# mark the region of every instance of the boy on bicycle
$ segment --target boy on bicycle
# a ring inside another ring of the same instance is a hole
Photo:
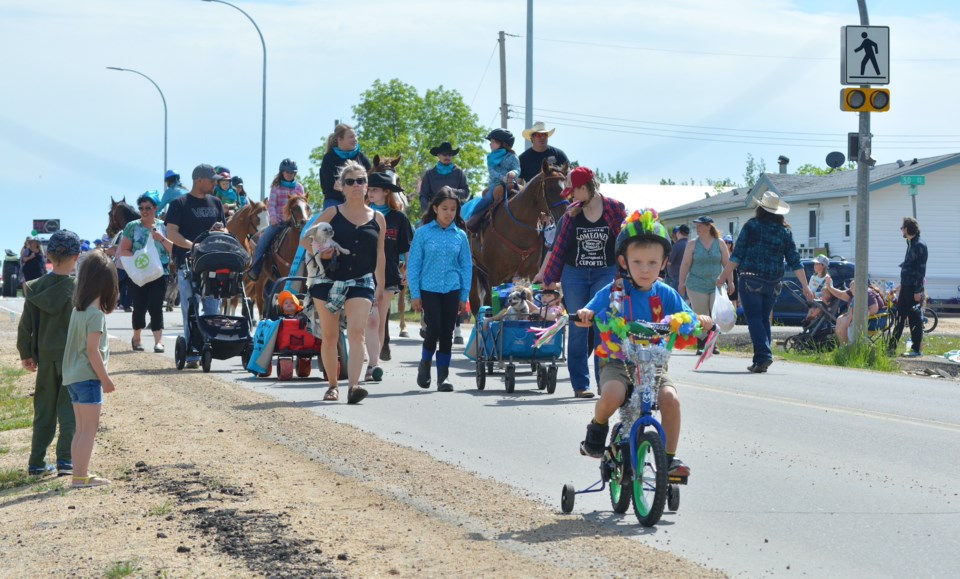
[[[658,322],[668,315],[685,312],[696,319],[706,331],[714,325],[709,315],[696,316],[690,307],[676,291],[658,278],[665,266],[671,247],[666,228],[660,224],[655,210],[648,209],[641,212],[634,212],[624,224],[615,244],[615,253],[619,271],[618,278],[603,288],[576,314],[579,324],[591,324],[596,312],[605,312],[614,305],[613,315],[621,316],[627,321],[641,321]],[[619,408],[629,401],[635,386],[636,369],[633,364],[614,358],[600,358],[600,397],[595,405],[594,418],[588,425],[585,439],[580,446],[581,454],[595,458],[602,458],[609,429],[608,420]],[[658,400],[662,425],[666,434],[666,450],[670,476],[689,476],[690,470],[676,455],[680,432],[681,419],[680,404],[677,392],[664,367],[658,370],[659,391]]]

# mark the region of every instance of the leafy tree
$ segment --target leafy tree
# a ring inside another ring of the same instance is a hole
[[[822,176],[837,172],[855,169],[855,163],[850,162],[836,169],[830,168],[822,168],[812,164],[804,164],[796,169],[795,174],[800,175],[815,175]]]
[[[667,185],[676,185],[675,181],[671,179],[667,179],[661,178],[660,183],[658,183],[662,186]]]
[[[466,171],[472,194],[479,194],[487,182],[487,174],[483,144],[486,132],[457,91],[442,88],[428,89],[422,97],[415,87],[395,79],[385,82],[377,79],[372,86],[361,94],[360,102],[352,108],[362,150],[372,160],[375,154],[384,157],[402,156],[402,163],[396,168],[402,184],[412,205],[411,214],[419,215],[418,185],[422,174],[437,163],[435,158],[428,151],[446,140],[461,150],[454,162]],[[310,159],[317,170],[327,149],[325,143],[311,151]],[[319,191],[318,172],[312,167],[304,181],[311,184],[311,191]]]
[[[629,173],[626,171],[617,171],[614,173],[604,173],[597,168],[596,174],[597,178],[600,183],[624,184],[628,184]]]
[[[744,176],[744,180],[747,187],[752,187],[766,171],[765,161],[761,158],[758,163],[752,155],[748,153]]]

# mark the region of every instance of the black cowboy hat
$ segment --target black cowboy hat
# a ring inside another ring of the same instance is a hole
[[[438,147],[434,147],[430,149],[430,154],[433,156],[437,156],[440,154],[445,153],[454,156],[458,155],[460,148],[453,149],[451,143],[447,142],[442,142]]]
[[[385,172],[371,172],[368,176],[368,186],[385,189],[391,191],[401,192],[404,190],[397,184],[397,174],[391,171]]]

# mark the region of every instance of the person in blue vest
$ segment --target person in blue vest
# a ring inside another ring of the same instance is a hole
[[[477,233],[488,209],[494,200],[494,191],[497,186],[503,185],[506,198],[507,192],[516,188],[520,169],[519,159],[513,149],[515,138],[511,132],[505,129],[494,129],[487,136],[491,150],[486,159],[489,173],[489,179],[488,186],[481,199],[477,204],[465,227],[471,232]]]

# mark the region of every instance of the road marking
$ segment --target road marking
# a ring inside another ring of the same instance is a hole
[[[795,399],[766,395],[760,395],[743,392],[736,392],[713,387],[685,382],[682,388],[692,388],[713,393],[757,400],[778,402],[789,405],[812,409],[834,412],[866,418],[870,418],[955,432],[960,432],[960,424],[927,419],[914,418],[881,412],[865,410],[859,410],[800,401]]]

